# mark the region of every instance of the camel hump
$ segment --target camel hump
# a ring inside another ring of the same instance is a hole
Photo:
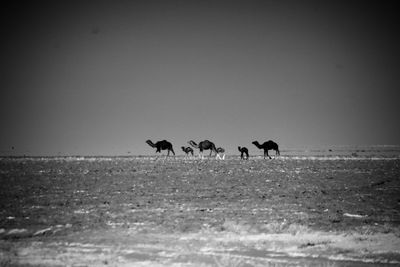
[[[271,148],[275,150],[279,151],[279,147],[277,143],[273,141],[270,140],[269,143]]]
[[[215,146],[215,144],[209,140],[207,139],[202,142],[202,143],[206,145],[208,145]]]

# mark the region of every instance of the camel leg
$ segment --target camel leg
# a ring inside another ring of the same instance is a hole
[[[205,158],[203,156],[203,149],[200,148],[199,153],[199,158],[201,159]]]

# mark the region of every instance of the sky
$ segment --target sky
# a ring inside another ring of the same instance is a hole
[[[398,7],[389,1],[176,1],[151,1],[15,1],[4,4],[2,8],[1,80],[0,117],[2,128],[0,142],[0,155],[150,155],[156,153],[145,141],[169,140],[178,154],[182,154],[181,148],[191,139],[197,142],[207,139],[226,149],[228,154],[238,154],[237,146],[247,146],[252,154],[263,154],[251,142],[273,140],[279,144],[281,150],[314,146],[360,145],[400,145],[399,105],[400,53]]]

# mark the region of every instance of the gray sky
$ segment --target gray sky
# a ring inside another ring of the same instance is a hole
[[[339,4],[333,1],[235,1],[36,1],[5,6],[2,19],[2,95],[0,99],[2,132],[0,143],[0,153],[39,155],[104,155],[153,154],[154,150],[144,143],[148,139],[155,141],[166,139],[172,142],[176,152],[191,139],[198,141],[208,139],[225,148],[229,154],[236,153],[238,145],[247,146],[252,154],[262,153],[251,144],[252,140],[265,141],[271,139],[280,144],[281,149],[326,145],[359,145],[400,144],[399,106],[399,28],[397,7],[384,1],[368,2],[360,1]]]

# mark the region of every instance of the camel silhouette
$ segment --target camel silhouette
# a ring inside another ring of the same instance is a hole
[[[146,143],[151,146],[151,147],[156,148],[156,154],[157,152],[161,153],[161,150],[168,150],[168,152],[167,156],[169,156],[171,150],[174,156],[175,154],[172,144],[166,140],[159,141],[154,144],[151,140],[147,140]]]
[[[280,155],[279,148],[278,149],[278,144],[270,140],[266,142],[264,142],[261,146],[258,141],[253,141],[252,144],[254,144],[257,148],[265,150],[264,151],[264,160],[266,155],[267,156],[271,159],[271,158],[268,153],[268,150],[274,150],[276,151],[276,155]]]
[[[194,153],[194,152],[192,148],[190,147],[186,147],[183,146],[181,147],[183,151],[184,152],[186,153],[186,156],[188,156],[190,152],[193,157]]]
[[[198,144],[192,140],[191,139],[188,143],[193,147],[199,149],[200,151],[199,157],[204,158],[203,155],[203,151],[209,149],[210,151],[210,158],[213,151],[216,155],[218,155],[218,152],[216,147],[214,143],[208,140],[206,140],[202,141]]]
[[[215,150],[217,151],[216,159],[220,159],[224,160],[225,158],[225,153],[224,155],[225,149],[221,147],[219,147]],[[220,154],[223,153],[222,157],[221,158]]]
[[[238,149],[241,153],[241,159],[245,159],[247,160],[249,159],[249,155],[248,150],[246,147],[242,147],[238,146]],[[246,156],[246,158],[244,158],[244,153]]]

